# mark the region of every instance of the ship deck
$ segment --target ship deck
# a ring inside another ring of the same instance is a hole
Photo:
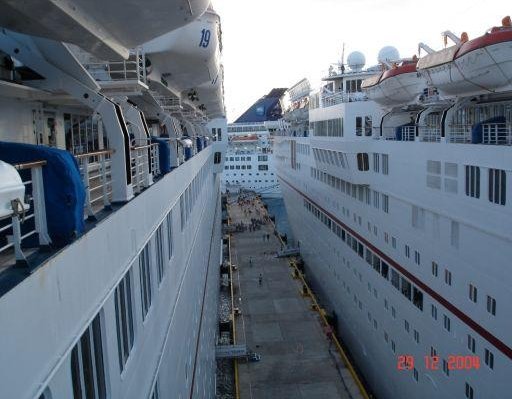
[[[239,398],[295,398],[363,398],[368,396],[361,393],[349,370],[336,350],[336,346],[328,339],[319,313],[312,310],[312,299],[301,294],[302,283],[292,277],[292,270],[289,259],[275,258],[273,254],[281,249],[281,243],[274,233],[274,225],[269,221],[261,226],[261,230],[234,233],[231,242],[232,263],[238,267],[232,277],[235,291],[235,307],[239,307],[241,314],[235,318],[236,343],[243,344],[261,356],[261,360],[257,362],[238,363]],[[242,207],[232,200],[229,209],[231,224],[244,223],[249,224],[251,219],[267,215],[259,199],[253,205],[246,205],[243,209],[251,209],[252,213],[245,215]],[[271,235],[268,241],[263,239],[264,234]],[[262,277],[261,285],[259,281],[260,273]]]

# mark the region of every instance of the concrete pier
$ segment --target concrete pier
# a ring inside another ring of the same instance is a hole
[[[258,230],[233,233],[231,241],[232,263],[238,267],[233,276],[235,295],[235,305],[242,313],[235,317],[237,344],[244,344],[261,356],[261,360],[256,362],[238,361],[239,390],[241,399],[297,399],[364,398],[331,341],[327,337],[318,313],[311,309],[311,300],[301,295],[301,284],[293,278],[288,259],[275,259],[274,254],[281,249],[281,243],[274,234],[273,224],[266,222]],[[255,200],[254,204],[240,205],[232,196],[229,211],[232,226],[241,223],[249,225],[252,218],[264,218],[267,214],[259,200]]]

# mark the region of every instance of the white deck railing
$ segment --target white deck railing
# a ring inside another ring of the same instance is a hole
[[[145,188],[151,185],[153,181],[153,178],[160,174],[159,155],[159,151],[158,144],[150,144],[132,147],[131,152],[132,178],[132,184],[135,193],[139,193]],[[151,173],[149,172],[151,164]]]
[[[499,145],[512,145],[512,124],[500,123],[495,123],[491,124],[482,124],[482,144]]]
[[[83,183],[86,191],[86,196],[84,217],[91,218],[102,209],[110,207],[112,188],[111,157],[113,150],[102,150],[89,153],[76,155],[79,165]]]
[[[26,194],[25,202],[30,206],[27,210],[22,203],[16,201],[12,201],[13,213],[9,216],[11,220],[9,224],[4,221],[0,226],[0,255],[9,256],[10,251],[14,251],[14,254],[16,262],[25,262],[26,258],[22,248],[23,241],[35,235],[38,235],[38,245],[43,246],[49,245],[51,241],[47,231],[47,226],[42,169],[46,164],[46,160],[15,165],[17,170],[30,170],[30,178],[23,181],[27,192],[30,192],[27,188],[31,188],[31,195],[29,198]],[[32,220],[32,223],[27,223]]]
[[[449,126],[447,137],[447,141],[453,143],[471,143],[471,139],[472,125],[470,124],[463,124],[459,125],[453,125]]]
[[[91,62],[86,64],[85,67],[96,80],[103,81],[138,81],[146,83],[146,78],[147,76],[145,62],[145,56],[141,51],[137,49],[130,55],[128,60],[99,62]]]
[[[423,126],[419,128],[419,132],[420,140],[424,142],[440,142],[441,138],[441,131],[440,127],[424,126]]]

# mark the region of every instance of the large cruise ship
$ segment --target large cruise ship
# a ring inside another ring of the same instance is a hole
[[[0,8],[0,399],[211,398],[215,396],[215,355],[219,270],[222,254],[220,184],[227,141],[221,52],[222,48],[220,19],[208,0],[166,0],[122,1],[72,0],[64,2],[2,0]]]
[[[273,151],[273,133],[279,126],[278,120],[282,119],[283,99],[286,89],[280,88],[275,88],[258,100],[237,119],[228,125],[228,142],[222,184],[223,192],[237,192],[241,190],[249,190],[268,198],[277,198],[281,196],[278,180],[275,174]]]
[[[427,55],[402,58],[392,46],[380,50],[378,66],[364,69],[365,57],[361,52],[350,53],[347,65],[331,68],[319,91],[313,91],[305,79],[288,90],[289,103],[275,138],[276,169],[293,233],[305,263],[305,271],[337,322],[337,331],[375,397],[388,399],[415,398],[509,398],[512,393],[512,322],[510,312],[512,275],[508,268],[512,254],[510,224],[512,217],[510,176],[512,172],[512,27],[509,18],[471,41],[464,32],[460,37],[447,30],[443,35],[454,44],[437,52],[423,42],[420,47]]]

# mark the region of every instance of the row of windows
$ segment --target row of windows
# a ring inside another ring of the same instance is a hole
[[[252,169],[252,165],[226,165],[224,169],[227,170],[236,170],[248,170]]]
[[[74,399],[105,399],[107,395],[107,386],[105,381],[104,348],[104,342],[102,338],[101,317],[99,312],[81,337],[71,352],[71,371],[73,394]],[[152,236],[139,255],[137,260],[140,283],[141,306],[142,320],[146,320],[153,298],[155,272],[157,284],[162,282],[173,255],[172,222],[172,211],[170,211]],[[135,263],[128,271],[119,283],[114,292],[114,300],[119,368],[122,373],[125,368],[135,341],[134,286],[133,282]],[[157,391],[159,387],[155,387],[153,392]]]
[[[441,190],[442,183],[444,180],[444,191],[456,194],[458,191],[457,187],[458,183],[458,164],[450,162],[444,162],[444,169],[442,170],[440,161],[427,160],[427,187]],[[493,203],[501,205],[506,205],[506,182],[507,178],[505,170],[488,168],[488,200]],[[474,198],[480,198],[481,190],[481,176],[480,167],[472,165],[465,165],[465,192],[466,196]]]
[[[265,182],[266,183],[275,183],[278,181],[274,179],[270,179],[272,180],[246,180],[242,180],[241,179],[241,183],[252,183],[252,182],[256,183],[260,182],[259,183]],[[235,183],[239,184],[240,182],[239,180],[230,179],[232,180],[225,179],[226,184],[227,183],[231,183],[231,184]]]
[[[190,216],[192,210],[198,198],[200,192],[208,175],[209,164],[205,163],[202,167],[198,174],[197,174],[181,196],[179,200],[180,204],[180,220],[181,230],[182,232]]]
[[[364,133],[364,136],[372,136],[372,117],[370,116],[365,116],[364,119],[364,126],[363,123],[363,117],[358,116],[357,118],[356,116],[356,135],[361,137]]]
[[[393,286],[415,305],[418,309],[423,310],[423,292],[411,284],[411,282],[390,266],[377,255],[358,240],[347,232],[318,208],[308,201],[304,199],[304,207],[323,223],[355,252],[362,258],[364,258],[369,265],[386,280],[390,281]]]
[[[297,152],[303,155],[309,155],[310,153],[310,146],[306,144],[297,143]]]
[[[228,126],[228,133],[247,132],[267,131],[267,130],[264,125],[254,125],[252,126]]]
[[[322,121],[310,122],[310,129],[313,130],[313,135],[316,136],[339,137],[343,137],[343,118],[337,118],[335,119],[324,120]]]
[[[501,205],[506,205],[506,171],[498,169],[488,169],[488,201]],[[480,166],[465,165],[465,193],[467,197],[480,198]]]
[[[332,175],[321,171],[315,168],[311,167],[311,177],[324,183],[341,192],[369,205],[373,204],[376,209],[382,209],[385,213],[389,213],[389,196],[386,194],[380,193],[364,185],[356,185]]]
[[[347,155],[344,153],[336,151],[314,148],[313,147],[313,152],[314,158],[316,162],[320,162],[328,164],[335,166],[342,167],[343,169],[348,168],[348,162]]]
[[[230,156],[232,157],[226,157],[226,162],[231,161],[251,161],[251,157],[249,156],[243,157],[245,156],[239,157],[234,157]]]
[[[267,176],[267,173],[265,172],[261,174],[264,175],[262,176]],[[274,176],[274,173],[272,172],[270,172],[269,175]],[[245,176],[245,173],[240,173],[240,176]],[[237,176],[237,173],[234,173],[231,175],[235,176]],[[259,176],[260,174],[261,173],[255,173],[256,176]],[[226,173],[226,176],[229,177],[230,175],[229,173]],[[251,176],[252,176],[252,173],[249,173],[246,175]]]

